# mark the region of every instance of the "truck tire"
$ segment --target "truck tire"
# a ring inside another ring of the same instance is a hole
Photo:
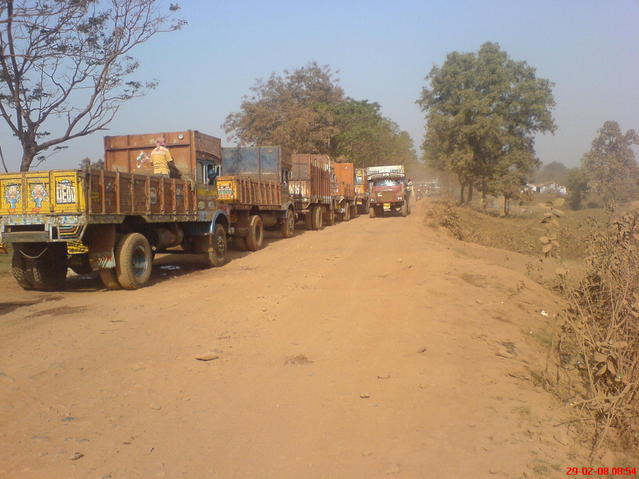
[[[29,282],[33,285],[34,289],[42,291],[54,291],[63,289],[65,283],[67,271],[67,254],[66,243],[55,243],[47,245],[47,250],[38,259],[27,259],[28,269],[30,269],[30,273],[28,277]]]
[[[406,217],[408,214],[408,208],[406,202],[403,202],[400,208],[400,213],[402,217]]]
[[[335,217],[335,213],[334,209],[326,208],[324,212],[325,214],[324,216],[326,220],[325,223],[327,226],[331,226],[335,224],[336,220]]]
[[[117,279],[116,268],[112,268],[110,269],[102,269],[98,270],[98,274],[103,285],[108,289],[113,290],[117,290],[121,289],[121,285],[119,283]]]
[[[33,290],[34,286],[29,279],[30,274],[31,274],[27,267],[27,262],[25,257],[18,251],[14,249],[12,253],[11,272],[18,285],[25,290]]]
[[[351,209],[350,214],[351,218],[356,218],[359,214],[358,207],[356,204],[352,204],[350,208]]]
[[[116,259],[116,271],[118,283],[125,289],[132,290],[137,289],[143,286],[147,283],[152,271],[152,253],[150,245],[146,237],[139,233],[127,233],[117,244],[115,253]]]
[[[311,228],[314,230],[318,230],[322,228],[323,220],[323,214],[322,208],[318,205],[314,205],[311,210]]]
[[[369,217],[371,218],[375,218],[377,216],[376,211],[376,207],[374,206],[370,206],[369,209]]]
[[[216,224],[212,235],[200,236],[193,237],[193,243],[196,252],[201,253],[206,267],[220,267],[227,263],[227,248],[228,250],[227,234],[224,226],[220,224]]]
[[[259,215],[251,215],[249,218],[249,231],[247,237],[245,238],[247,249],[250,251],[256,251],[261,248],[263,241],[264,232],[263,227],[263,221]]]
[[[288,238],[294,235],[295,227],[295,212],[291,209],[287,209],[286,215],[280,225],[281,234],[283,238]]]

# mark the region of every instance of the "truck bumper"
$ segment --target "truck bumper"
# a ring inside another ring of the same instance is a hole
[[[81,240],[86,228],[86,222],[84,217],[79,215],[8,215],[6,216],[0,216],[0,244],[8,245],[12,243],[70,242]]]

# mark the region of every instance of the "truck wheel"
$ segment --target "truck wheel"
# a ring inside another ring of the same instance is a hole
[[[116,269],[117,279],[122,288],[132,290],[140,288],[146,284],[151,274],[152,268],[152,253],[150,245],[145,236],[139,233],[128,233],[118,242],[115,253],[116,259]]]
[[[324,210],[326,221],[326,226],[330,226],[334,225],[336,221],[335,217],[335,213],[334,209],[326,208],[325,212]]]
[[[288,238],[293,236],[295,228],[295,212],[291,209],[287,209],[286,215],[282,222],[280,226],[282,238]]]
[[[119,283],[117,279],[116,268],[112,268],[110,269],[102,269],[98,270],[98,274],[103,285],[108,289],[113,290],[117,290],[121,289],[121,285]]]
[[[33,260],[28,259],[27,263],[30,263],[31,274],[28,277],[29,282],[33,285],[34,289],[42,291],[54,291],[63,289],[66,278],[67,270],[67,251],[65,243],[47,244],[47,250],[38,258]]]
[[[250,251],[255,251],[261,248],[263,241],[263,221],[259,215],[253,215],[249,217],[249,231],[247,237],[245,238],[247,249]]]
[[[406,217],[408,214],[408,208],[406,202],[403,202],[400,208],[400,213],[402,217]]]
[[[318,230],[322,228],[323,220],[322,209],[319,205],[314,205],[311,210],[311,228],[314,230]]]
[[[34,286],[29,279],[30,273],[27,268],[27,262],[23,255],[18,251],[14,249],[12,255],[11,268],[11,272],[14,278],[20,287],[26,290],[33,290]]]
[[[198,236],[193,237],[193,243],[195,251],[202,254],[204,261],[205,267],[220,267],[227,263],[227,251],[228,247],[227,236],[224,226],[220,224],[216,224],[212,235]]]
[[[355,218],[359,215],[358,206],[354,204],[350,206],[351,211],[350,214],[351,218]]]
[[[375,218],[377,216],[376,212],[376,208],[374,206],[370,206],[369,209],[369,217],[371,218]]]

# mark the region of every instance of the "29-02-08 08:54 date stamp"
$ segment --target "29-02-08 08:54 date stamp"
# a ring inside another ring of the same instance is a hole
[[[571,476],[637,476],[637,467],[566,467],[566,475]]]

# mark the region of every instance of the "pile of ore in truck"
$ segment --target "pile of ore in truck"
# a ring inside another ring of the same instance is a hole
[[[191,130],[180,132],[105,137],[105,169],[61,170],[0,174],[0,251],[11,254],[11,273],[23,289],[54,290],[63,289],[68,268],[81,275],[96,271],[107,289],[136,289],[146,284],[151,276],[153,258],[156,253],[167,253],[199,255],[205,266],[221,266],[226,263],[229,241],[236,249],[254,251],[262,247],[265,229],[279,231],[283,238],[292,237],[298,222],[313,231],[368,211],[371,217],[381,216],[386,212],[395,212],[405,216],[410,212],[403,166],[357,168],[345,159],[332,160],[329,156],[316,154],[292,154],[277,146],[239,147],[222,148],[220,139]],[[153,175],[153,166],[146,160],[159,136],[164,137],[180,178]]]

